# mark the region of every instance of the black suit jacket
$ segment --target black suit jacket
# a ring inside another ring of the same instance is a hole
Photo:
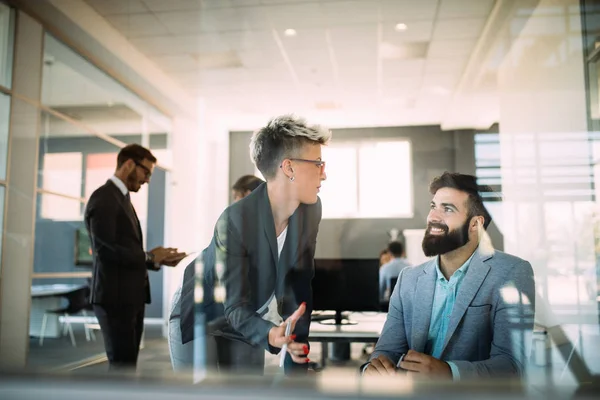
[[[298,322],[294,332],[297,336],[296,341],[307,343],[312,309],[312,295],[311,282],[314,275],[314,257],[317,234],[322,212],[320,200],[312,205],[301,204],[289,219],[287,234],[282,252],[279,258],[273,217],[266,184],[262,184],[249,195],[226,209],[217,222],[211,244],[203,255],[206,261],[213,259],[216,264],[222,263],[224,267],[221,280],[227,292],[223,305],[222,323],[216,323],[210,304],[215,299],[209,294],[202,306],[206,316],[213,322],[212,334],[261,346],[273,352],[279,351],[268,346],[268,332],[274,325],[256,312],[275,294],[279,313],[284,319],[290,316],[303,301],[307,303],[306,313]],[[193,339],[193,306],[193,297],[188,294],[193,289],[191,265],[186,270],[182,292],[181,322],[183,343]],[[208,266],[205,271],[204,283],[216,280],[214,269]]]
[[[150,303],[150,292],[147,269],[154,269],[153,263],[146,263],[146,255],[144,251],[142,233],[137,216],[129,200],[112,181],[108,180],[104,185],[99,188],[91,195],[85,210],[85,223],[91,240],[93,252],[93,269],[91,299],[92,304],[115,306],[136,306],[143,307],[144,303]]]

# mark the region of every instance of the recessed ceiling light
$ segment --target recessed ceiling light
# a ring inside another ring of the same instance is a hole
[[[406,31],[408,28],[406,24],[402,23],[399,23],[395,25],[395,30],[398,31]]]
[[[284,32],[285,36],[292,37],[297,35],[297,31],[294,29],[289,28],[291,29],[286,29]]]

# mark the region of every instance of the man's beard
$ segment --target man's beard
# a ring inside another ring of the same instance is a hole
[[[425,255],[429,257],[445,254],[466,245],[469,240],[468,233],[470,217],[469,219],[468,217],[464,224],[460,227],[449,232],[448,225],[437,223],[429,223],[426,230],[422,243],[422,248]],[[430,234],[430,229],[433,227],[444,230],[444,234],[434,235]]]
[[[138,191],[137,182],[138,184],[137,173],[135,169],[127,176],[126,181],[126,185],[129,191],[133,192],[137,192]]]

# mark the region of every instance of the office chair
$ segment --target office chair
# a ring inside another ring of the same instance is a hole
[[[86,308],[89,309],[90,288],[86,286],[70,293],[64,295],[68,302],[67,306],[63,308],[52,310],[46,310],[43,317],[40,336],[39,345],[43,346],[44,335],[47,322],[48,314],[62,315],[64,318],[63,334],[68,331],[73,347],[76,347],[76,344],[71,324],[68,317],[73,314],[81,312],[87,318]],[[84,323],[84,329],[86,337],[86,340],[90,340],[90,334],[89,329]],[[94,339],[96,338],[92,331],[91,335],[94,335]]]

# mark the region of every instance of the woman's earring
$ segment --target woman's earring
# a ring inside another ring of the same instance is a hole
[[[295,177],[293,176],[289,178],[292,183],[295,179]]]

